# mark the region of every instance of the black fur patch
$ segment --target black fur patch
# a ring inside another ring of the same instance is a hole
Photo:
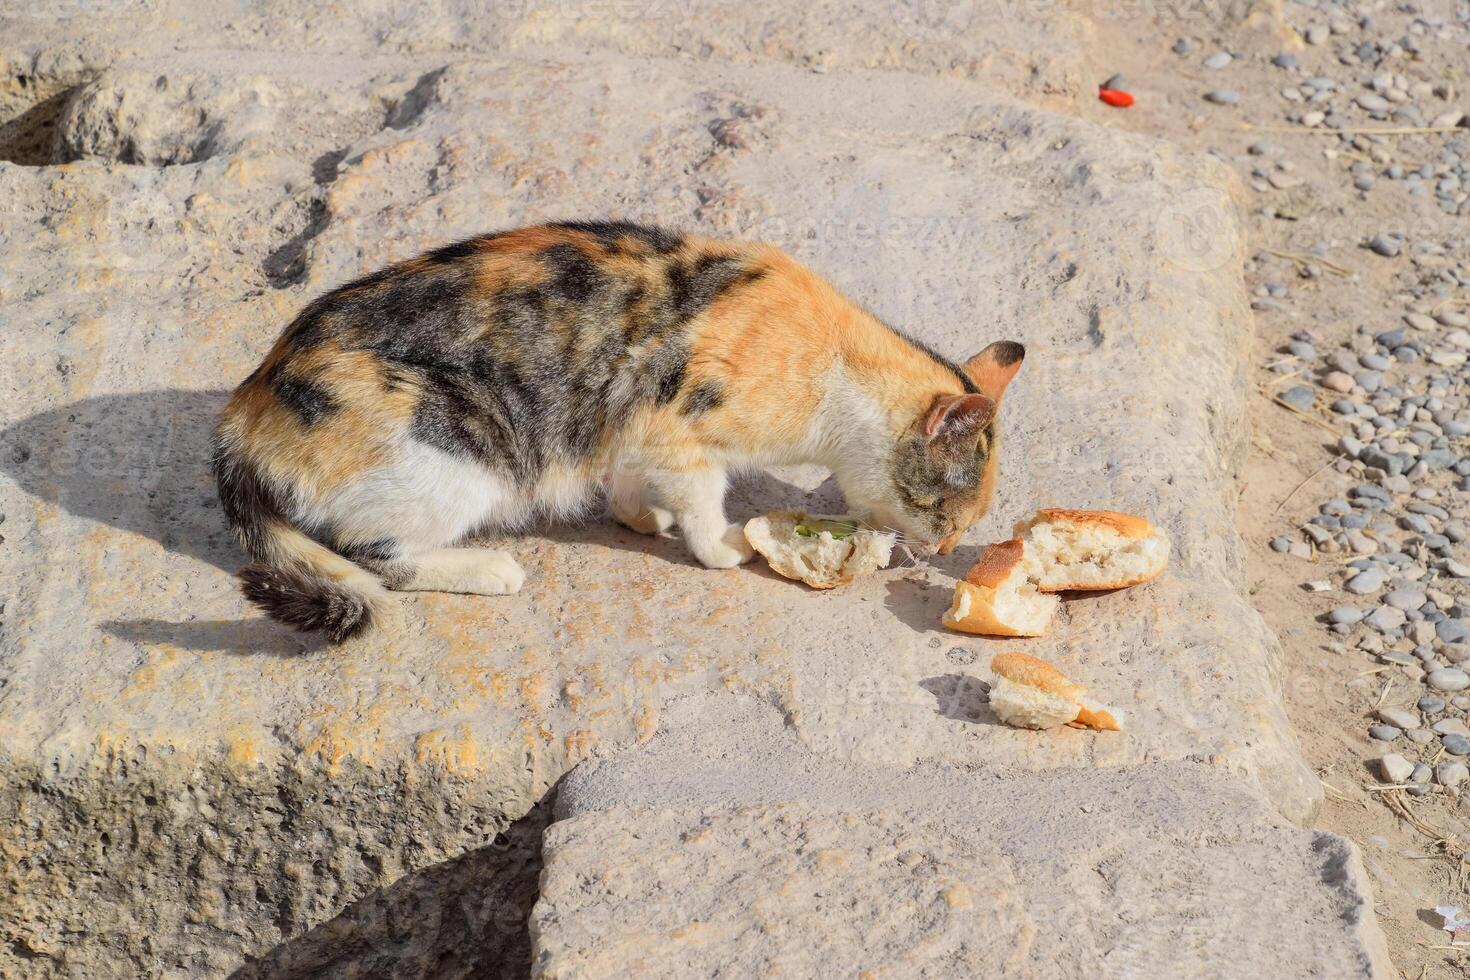
[[[724,401],[724,393],[723,386],[717,382],[709,381],[703,381],[693,387],[685,397],[681,411],[684,415],[692,417],[700,415],[719,407]]]
[[[424,261],[434,264],[451,264],[481,253],[492,236],[479,236],[472,238],[466,239],[433,249],[422,257]]]
[[[547,249],[542,256],[548,268],[549,276],[545,289],[553,298],[571,303],[586,303],[607,286],[604,278],[595,264],[575,246],[563,244]]]
[[[395,560],[399,554],[397,541],[390,539],[381,539],[358,544],[336,545],[333,550],[357,564],[388,562]]]
[[[246,598],[273,618],[305,632],[325,632],[330,642],[338,643],[362,633],[372,626],[372,608],[363,596],[350,589],[296,568],[277,568],[255,563],[240,571],[241,589]]]
[[[687,358],[681,358],[670,362],[665,371],[657,377],[657,392],[655,398],[656,404],[665,405],[673,401],[682,386],[684,376],[687,366]]]
[[[996,364],[1001,367],[1008,367],[1022,360],[1025,355],[1025,349],[1023,345],[1010,341],[1003,341],[990,344],[987,350],[993,350],[993,358]]]
[[[337,403],[327,389],[314,382],[278,372],[273,372],[272,389],[277,399],[296,414],[305,425],[310,426],[320,421],[337,410]]]
[[[556,223],[552,227],[582,232],[593,235],[605,248],[616,248],[620,239],[629,238],[646,245],[658,253],[666,254],[677,249],[682,242],[682,237],[676,233],[656,226],[647,226],[625,221],[573,221]]]
[[[691,263],[676,262],[671,264],[668,273],[669,294],[675,320],[688,320],[712,304],[725,290],[750,275],[758,279],[759,273],[749,274],[741,258],[705,255]]]
[[[278,519],[283,509],[283,502],[274,488],[266,481],[253,464],[238,453],[225,446],[217,433],[214,439],[212,464],[221,504],[228,522],[238,535],[245,550],[254,560],[261,561],[267,556],[268,528],[270,521]]]
[[[921,341],[900,330],[889,326],[891,330],[911,346],[923,353],[934,361],[952,372],[962,385],[966,394],[980,393],[979,388],[966,372],[959,365],[945,357]]]

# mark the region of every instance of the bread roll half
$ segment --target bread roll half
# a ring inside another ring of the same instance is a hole
[[[829,589],[851,581],[858,576],[871,573],[887,564],[896,540],[896,535],[861,528],[851,518],[813,515],[796,509],[757,516],[745,524],[745,535],[752,547],[765,558],[772,569],[782,576],[801,581],[816,589]]]
[[[1123,588],[1146,582],[1161,573],[1168,563],[1170,548],[1168,539],[1145,518],[1113,512],[1060,509],[1042,509],[1016,529],[1027,543],[1024,561],[1026,573],[1043,593],[1076,590],[1097,591]]]
[[[1018,538],[988,546],[964,580],[957,583],[952,604],[943,621],[945,626],[959,631],[983,635],[1018,637],[1041,636],[1046,632],[1059,604],[1055,596],[1043,594],[1028,579],[1025,567],[1026,544]]]
[[[1000,720],[1014,727],[1041,729],[1067,724],[1101,730],[1122,730],[1114,711],[1089,699],[1083,687],[1070,681],[1061,671],[1045,661],[1017,652],[998,654],[992,661],[991,670],[994,677],[989,699],[991,708]]]

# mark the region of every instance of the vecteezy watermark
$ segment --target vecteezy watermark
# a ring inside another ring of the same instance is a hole
[[[979,0],[902,0],[895,12],[897,24],[911,27],[916,36],[932,40],[949,38],[965,33],[974,23]]]
[[[1204,272],[1216,269],[1236,259],[1241,238],[1237,214],[1233,202],[1223,189],[1199,186],[1185,192],[1162,208],[1156,222],[1156,241],[1166,261],[1180,268],[1196,272]]]
[[[38,0],[0,0],[0,17],[11,18],[52,19],[58,20],[85,15],[96,15],[115,16],[131,10],[143,10],[147,0]]]
[[[490,16],[505,20],[520,20],[530,17],[548,20],[575,21],[591,20],[637,22],[660,22],[689,21],[706,0],[494,0],[485,6]]]

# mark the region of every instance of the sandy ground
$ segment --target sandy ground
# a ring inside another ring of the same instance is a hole
[[[1334,136],[1249,131],[1248,126],[1283,126],[1288,105],[1278,94],[1283,85],[1318,73],[1345,80],[1358,73],[1337,63],[1335,45],[1305,46],[1285,28],[1323,21],[1299,6],[1288,6],[1285,16],[1222,29],[1217,18],[1152,17],[1141,30],[1138,18],[1098,19],[1101,50],[1115,53],[1098,71],[1098,82],[1119,71],[1138,102],[1123,111],[1096,104],[1089,117],[1221,156],[1245,179],[1260,162],[1246,148],[1263,137],[1281,144],[1303,183],[1290,189],[1248,190],[1246,279],[1252,291],[1268,280],[1290,285],[1284,311],[1256,312],[1257,347],[1252,449],[1240,479],[1240,518],[1252,597],[1286,649],[1286,703],[1308,761],[1323,779],[1327,799],[1315,825],[1355,840],[1373,881],[1378,912],[1395,964],[1404,978],[1470,977],[1470,950],[1449,948],[1434,905],[1467,905],[1466,865],[1386,806],[1368,762],[1384,751],[1365,734],[1371,714],[1381,704],[1411,703],[1427,689],[1397,677],[1360,651],[1333,652],[1332,637],[1315,618],[1344,601],[1341,591],[1311,593],[1305,583],[1326,578],[1352,555],[1320,555],[1312,562],[1271,551],[1267,543],[1278,534],[1300,539],[1300,527],[1327,498],[1339,497],[1361,479],[1333,470],[1335,434],[1274,404],[1263,392],[1283,388],[1268,367],[1293,332],[1308,328],[1318,339],[1318,352],[1330,350],[1364,323],[1383,331],[1396,325],[1407,300],[1394,276],[1403,270],[1360,247],[1360,241],[1385,228],[1423,225],[1441,229],[1458,221],[1439,212],[1432,197],[1413,200],[1399,187],[1382,183],[1366,196],[1353,189],[1348,158],[1329,159],[1324,150],[1342,145]],[[1464,797],[1445,794],[1411,801],[1418,819],[1462,841],[1468,840]],[[1354,273],[1311,281],[1298,277],[1291,261],[1263,252],[1268,249],[1301,254],[1323,239],[1333,242],[1330,258]],[[1406,165],[1434,159],[1444,136],[1411,135],[1394,139],[1388,149]],[[1461,46],[1456,64],[1416,63],[1399,69],[1416,76],[1463,77],[1470,60]],[[1374,3],[1382,37],[1396,37],[1407,19],[1399,8]],[[1281,51],[1295,51],[1305,71],[1288,77],[1269,63]],[[1241,92],[1239,107],[1212,106],[1200,96],[1219,87]],[[1204,68],[1201,60],[1219,49],[1236,53],[1236,62],[1224,72]],[[1297,220],[1267,217],[1262,209],[1285,201]],[[1181,56],[1170,49],[1179,36],[1191,39],[1191,52]]]

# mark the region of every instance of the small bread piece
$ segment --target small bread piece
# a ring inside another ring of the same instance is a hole
[[[957,582],[952,605],[942,620],[945,626],[959,631],[983,635],[1022,637],[1042,636],[1046,632],[1059,604],[1055,596],[1042,594],[1028,579],[1025,569],[1025,543],[1018,538],[988,546],[964,581]]]
[[[1028,542],[1024,559],[1026,573],[1043,593],[1076,590],[1097,591],[1123,588],[1146,582],[1161,573],[1168,563],[1170,548],[1168,539],[1145,518],[1113,512],[1060,509],[1042,509],[1016,529]]]
[[[1089,700],[1083,687],[1070,681],[1057,668],[1043,660],[1016,652],[998,654],[992,661],[991,668],[994,679],[989,698],[991,708],[1004,723],[1017,727],[1041,729],[1067,724],[1101,730],[1122,730],[1114,712],[1102,705]]]
[[[773,570],[785,577],[801,581],[817,589],[830,589],[877,570],[887,564],[896,541],[896,535],[859,528],[849,518],[807,514],[797,509],[756,516],[745,525],[745,535],[751,546],[765,558]]]

